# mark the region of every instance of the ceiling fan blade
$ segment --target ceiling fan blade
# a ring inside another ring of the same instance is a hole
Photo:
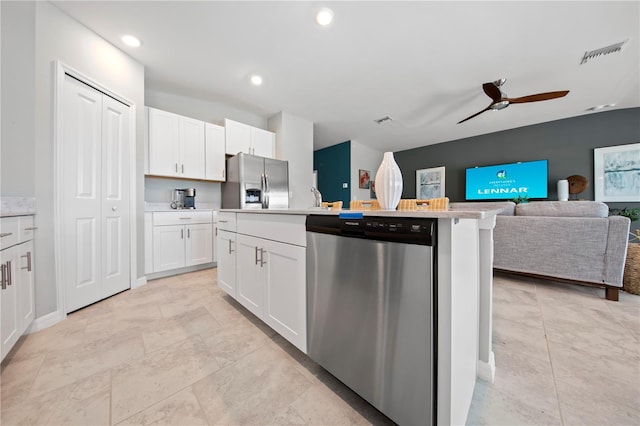
[[[569,92],[569,89],[564,91],[559,91],[542,93],[526,96],[515,98],[505,98],[511,103],[522,103],[542,101],[554,99],[566,96]]]
[[[462,123],[481,114],[482,113],[489,110],[491,108],[489,107],[486,108],[462,120],[457,123],[458,124]]]
[[[492,99],[494,103],[500,101],[502,97],[502,94],[499,88],[493,83],[483,83],[482,87],[485,93]]]

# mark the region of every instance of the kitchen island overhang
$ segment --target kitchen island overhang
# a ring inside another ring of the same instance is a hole
[[[362,211],[363,218],[381,217],[392,218],[437,218],[438,240],[436,261],[437,278],[435,295],[438,307],[436,336],[437,341],[436,400],[437,424],[457,424],[465,422],[473,393],[476,377],[493,382],[495,367],[491,341],[493,230],[497,211],[488,209],[469,211]],[[257,238],[261,241],[285,243],[302,251],[306,250],[306,235],[305,223],[307,215],[339,215],[340,211],[318,209],[300,210],[228,210],[220,210],[220,218],[233,224],[226,232],[235,234],[238,239]],[[298,306],[298,312],[284,313],[279,320],[275,308],[266,306],[263,320],[306,353],[306,306]],[[251,250],[251,263],[258,265],[268,259],[268,251],[255,244],[255,252]],[[293,267],[290,278],[304,281],[306,264],[302,260]],[[300,294],[292,295],[291,305],[304,305],[306,301],[306,282],[302,282]],[[246,296],[243,288],[231,295],[241,302],[250,303],[256,314],[256,303]],[[287,326],[287,318],[297,318],[305,324],[298,324],[298,331],[293,331],[297,326]],[[219,261],[219,276],[226,276],[224,269],[230,267]],[[236,246],[228,242],[229,253]]]

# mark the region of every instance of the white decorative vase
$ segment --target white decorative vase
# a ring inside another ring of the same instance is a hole
[[[385,152],[382,162],[377,171],[375,179],[376,195],[382,210],[395,210],[401,198],[403,187],[402,175],[400,169],[394,159],[393,152]]]
[[[569,188],[568,182],[569,181],[565,179],[563,180],[558,180],[557,184],[558,200],[561,201],[568,201],[569,195],[568,186]]]

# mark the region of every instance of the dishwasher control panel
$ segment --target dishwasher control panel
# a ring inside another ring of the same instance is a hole
[[[367,216],[360,218],[340,218],[335,216],[319,215],[309,215],[307,219],[307,231],[323,233],[376,240],[423,245],[435,246],[436,220],[427,218],[399,218]]]

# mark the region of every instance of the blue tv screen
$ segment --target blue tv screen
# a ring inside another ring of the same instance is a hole
[[[478,200],[511,199],[519,197],[538,198],[546,198],[548,194],[548,160],[543,160],[532,161],[468,168],[466,170],[466,200]]]

